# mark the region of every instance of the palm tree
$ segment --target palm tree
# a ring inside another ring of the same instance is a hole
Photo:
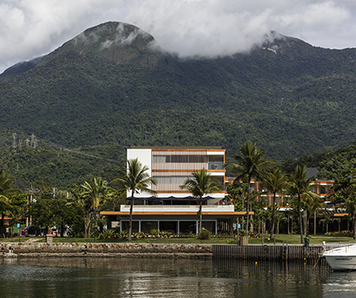
[[[275,217],[276,207],[277,193],[281,193],[282,191],[286,186],[286,175],[282,173],[281,169],[279,168],[273,168],[264,174],[262,178],[262,184],[267,188],[268,192],[273,193],[272,204],[272,225],[271,229],[270,238],[272,239],[275,226],[276,219]]]
[[[184,182],[180,187],[181,189],[185,189],[191,192],[193,196],[198,199],[199,203],[199,230],[199,235],[202,229],[202,204],[204,195],[221,191],[222,189],[220,185],[214,181],[212,179],[209,173],[203,168],[201,171],[197,171],[192,173],[192,178],[187,178]]]
[[[335,192],[331,197],[333,200],[334,204],[337,203],[343,204],[351,218],[353,221],[353,238],[356,239],[356,169],[350,169],[343,171],[341,176],[335,181],[333,188]]]
[[[246,243],[248,243],[249,212],[250,205],[251,183],[251,179],[260,177],[260,172],[272,162],[266,161],[263,156],[264,156],[265,152],[259,148],[258,148],[256,143],[254,144],[250,141],[246,141],[246,143],[240,147],[240,155],[235,155],[236,163],[230,163],[226,164],[226,167],[230,167],[237,175],[236,179],[237,181],[246,177],[248,185],[246,213],[247,214],[246,223]]]
[[[301,243],[304,243],[303,238],[303,227],[301,207],[301,201],[303,197],[305,200],[309,198],[315,198],[316,194],[310,191],[311,183],[314,177],[307,178],[306,166],[301,166],[297,165],[293,173],[289,177],[289,182],[288,180],[289,188],[289,195],[297,197],[297,213],[299,216],[299,220],[301,239]]]
[[[276,212],[275,219],[276,217],[276,223],[277,229],[276,234],[279,235],[280,223],[282,221],[286,221],[287,219],[288,218],[284,216],[286,215],[282,212]]]
[[[90,202],[84,195],[83,197],[83,190],[81,186],[74,185],[70,190],[71,196],[69,202],[67,202],[67,205],[72,206],[74,205],[80,213],[81,216],[83,220],[84,228],[84,238],[89,238],[90,236],[90,232],[91,220],[90,211],[91,207]]]
[[[309,224],[310,214],[312,214],[313,212],[314,218],[314,230],[313,234],[316,235],[316,215],[318,210],[324,207],[324,199],[317,195],[313,193],[311,193],[311,194],[304,197],[303,203],[304,207],[307,212],[307,226],[306,233],[310,234],[309,233]]]
[[[156,185],[156,181],[147,173],[148,167],[141,164],[138,160],[138,158],[130,160],[127,160],[127,166],[125,167],[125,171],[119,169],[120,177],[114,179],[111,183],[118,182],[126,190],[131,192],[130,211],[130,215],[129,232],[128,241],[131,241],[132,227],[132,217],[134,201],[134,197],[135,193],[144,192],[154,195],[157,193],[149,188],[151,184]]]
[[[4,223],[4,217],[10,205],[10,195],[18,191],[12,188],[12,183],[14,182],[14,178],[10,176],[2,169],[1,171],[0,169],[0,211],[1,217],[0,232],[2,235]]]
[[[95,177],[91,179],[90,183],[86,180],[81,186],[82,190],[82,194],[81,195],[85,198],[89,199],[93,210],[94,222],[94,243],[95,241],[96,230],[97,220],[97,215],[100,204],[104,201],[109,194],[109,187],[108,189],[107,181],[100,177]]]

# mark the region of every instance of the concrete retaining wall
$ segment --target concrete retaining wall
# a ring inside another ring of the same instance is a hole
[[[187,244],[166,244],[144,243],[49,243],[23,242],[21,243],[0,243],[0,258],[34,257],[34,258],[46,256],[51,257],[117,257],[126,258],[130,257],[141,258],[182,258],[211,259],[215,258],[238,259],[262,259],[266,260],[277,259],[285,260],[312,259],[317,259],[322,249],[321,245],[315,245],[308,247],[300,245],[250,245],[246,246],[232,245]]]

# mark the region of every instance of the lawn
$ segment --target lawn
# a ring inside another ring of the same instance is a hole
[[[202,240],[195,238],[154,238],[148,238],[132,239],[132,243],[165,243],[188,244],[233,244],[237,243],[233,236],[220,236],[216,237],[212,237],[206,240]],[[301,244],[300,235],[295,235],[282,234],[276,235],[276,239],[271,239],[267,236],[263,236],[263,244],[268,244],[273,245],[274,243],[279,244]],[[355,242],[354,238],[343,236],[309,235],[309,244],[322,244],[323,241],[328,242]],[[59,243],[94,243],[94,238],[68,238],[54,237],[52,242]],[[96,239],[96,243],[124,243],[128,240],[114,239]],[[38,243],[45,242],[45,238],[35,237],[21,237],[20,242],[30,241],[34,241]],[[19,242],[18,236],[13,238],[0,238],[0,242]],[[249,244],[262,244],[262,238],[249,238]]]

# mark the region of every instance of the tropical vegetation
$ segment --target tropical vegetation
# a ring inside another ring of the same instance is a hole
[[[299,217],[300,232],[301,238],[301,243],[305,242],[304,241],[303,236],[304,231],[303,227],[302,212],[301,203],[302,205],[302,198],[304,201],[318,197],[316,194],[311,191],[311,186],[312,182],[315,177],[307,177],[307,172],[305,166],[301,167],[300,166],[296,166],[295,170],[289,175],[289,179],[288,192],[291,198],[297,198],[297,213]]]
[[[249,220],[251,186],[251,181],[254,177],[256,180],[260,179],[262,172],[271,162],[264,159],[265,152],[258,147],[256,143],[253,145],[251,141],[247,141],[245,144],[240,147],[240,154],[235,155],[236,163],[230,163],[226,164],[226,167],[231,168],[236,175],[235,180],[245,180],[248,186],[247,190],[246,207],[246,238],[248,238]]]
[[[204,167],[201,171],[197,171],[192,173],[192,177],[188,178],[184,181],[183,185],[180,186],[181,189],[185,189],[189,191],[193,196],[193,197],[197,199],[199,203],[199,209],[198,213],[199,219],[199,224],[198,231],[200,235],[202,232],[202,212],[203,196],[216,192],[218,192],[222,190],[220,185],[212,179],[212,178]]]
[[[109,183],[101,177],[93,177],[90,182],[86,181],[80,186],[82,190],[81,195],[84,199],[88,200],[92,208],[92,213],[94,224],[94,243],[95,241],[97,223],[97,219],[99,207],[111,194],[107,184]]]
[[[157,193],[150,188],[151,185],[156,185],[156,181],[148,175],[148,167],[142,165],[142,163],[138,161],[138,158],[130,160],[127,160],[127,165],[123,170],[119,170],[120,177],[116,178],[111,182],[115,183],[119,183],[120,187],[131,193],[130,198],[130,213],[129,228],[128,241],[131,241],[132,230],[132,226],[133,208],[135,198],[135,194],[143,192],[153,195]]]
[[[353,238],[356,239],[356,169],[348,169],[350,170],[343,171],[341,176],[336,180],[333,187],[335,192],[332,196],[333,202],[337,207],[345,208],[347,212],[353,220]]]
[[[225,163],[229,174],[236,176],[234,182],[227,186],[227,203],[234,204],[237,211],[254,211],[254,216],[238,222],[242,227],[238,230],[251,237],[261,237],[269,232],[270,239],[282,231],[289,234],[300,233],[300,242],[304,242],[304,236],[309,236],[314,228],[314,235],[318,232],[348,234],[344,231],[355,231],[355,170],[351,168],[341,172],[335,181],[332,198],[332,205],[326,208],[324,200],[313,193],[312,177],[307,178],[305,165],[301,166],[297,163],[294,169],[288,173],[284,171],[282,166],[265,158],[265,153],[257,144],[247,141],[240,147],[240,151],[235,156],[235,162]],[[126,165],[116,173],[104,177],[93,175],[90,179],[90,172],[74,181],[83,181],[68,187],[58,187],[51,183],[38,180],[31,183],[29,188],[16,189],[16,178],[3,169],[0,170],[0,196],[1,228],[4,229],[4,216],[12,217],[11,226],[20,218],[28,218],[30,223],[45,227],[58,226],[62,234],[70,226],[69,234],[86,238],[111,237],[112,232],[104,231],[105,221],[98,213],[103,210],[118,210],[120,204],[130,203],[131,232],[125,234],[128,240],[136,233],[132,233],[132,211],[135,194],[144,191],[154,195],[149,186],[156,182],[147,174],[147,168],[136,159],[126,161]],[[203,196],[219,190],[205,170],[194,173],[181,187],[190,191],[199,202],[199,231],[202,230],[201,204]],[[39,147],[35,148],[27,147],[22,150],[29,157],[31,151],[49,154],[53,149]],[[262,184],[262,191],[251,189],[251,178]],[[335,150],[335,160],[337,160],[340,152],[354,150],[352,146],[345,149]],[[333,213],[349,214],[343,217],[334,217],[329,211],[333,208]],[[17,156],[21,153],[10,150],[11,154]],[[165,231],[152,231],[153,236]],[[106,177],[112,177],[109,184]],[[268,192],[270,200],[266,200]],[[126,199],[128,192],[130,200]],[[317,221],[317,215],[322,217]],[[325,155],[330,156],[329,150]],[[314,216],[314,222],[310,220]]]
[[[279,194],[283,195],[283,191],[284,191],[287,185],[286,181],[287,181],[286,176],[281,170],[278,166],[277,168],[272,168],[263,173],[262,179],[262,183],[266,188],[268,192],[273,194],[272,203],[272,212],[271,217],[272,225],[270,231],[270,239],[271,237],[272,239],[275,228],[276,220],[276,209],[277,209],[279,205],[277,194]]]

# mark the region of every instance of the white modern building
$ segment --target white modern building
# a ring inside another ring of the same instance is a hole
[[[152,190],[157,192],[156,197],[146,193],[140,193],[135,196],[133,211],[133,231],[149,232],[154,229],[162,231],[169,231],[176,234],[193,232],[198,233],[198,202],[189,191],[179,188],[193,172],[205,169],[224,189],[225,181],[225,170],[223,166],[225,162],[225,149],[217,147],[133,147],[127,150],[127,159],[131,160],[137,158],[148,170],[149,175],[155,178],[157,185],[151,185]],[[205,196],[202,210],[203,218],[203,227],[214,233],[222,231],[231,231],[233,218],[245,215],[246,212],[234,212],[234,205],[225,205],[224,200],[226,193],[223,189],[220,193],[213,193]],[[119,211],[109,211],[101,212],[102,215],[106,215],[108,219],[108,227],[127,231],[129,222],[129,205],[122,205]]]
[[[132,148],[127,150],[127,159],[133,159],[138,158],[139,161],[148,168],[150,176],[155,178],[157,185],[152,185],[151,189],[157,192],[155,202],[160,201],[163,205],[172,204],[171,200],[185,205],[186,199],[192,198],[188,190],[181,190],[180,187],[188,177],[190,177],[192,172],[205,168],[210,175],[214,179],[223,187],[225,182],[225,170],[223,166],[225,162],[225,149],[215,148],[149,148],[140,147],[142,148]],[[220,193],[209,194],[209,205],[219,203],[225,196],[225,191]],[[137,198],[148,198],[147,193],[137,194]],[[128,192],[128,197],[131,195]]]

